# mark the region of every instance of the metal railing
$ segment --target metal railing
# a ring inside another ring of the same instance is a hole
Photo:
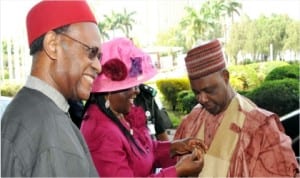
[[[280,117],[280,121],[282,122],[297,115],[300,115],[300,108],[296,110],[289,113],[285,115]]]

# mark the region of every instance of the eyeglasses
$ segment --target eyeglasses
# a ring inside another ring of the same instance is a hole
[[[99,48],[97,47],[91,47],[88,45],[64,33],[58,33],[80,44],[86,48],[88,52],[88,58],[91,60],[95,59],[96,56],[99,61],[100,61],[102,57],[102,53],[100,51],[99,53]]]

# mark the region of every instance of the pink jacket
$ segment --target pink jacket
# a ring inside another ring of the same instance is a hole
[[[87,111],[81,126],[81,131],[86,141],[99,174],[102,177],[177,177],[175,167],[170,165],[172,165],[176,163],[175,159],[171,159],[169,155],[170,147],[170,142],[161,142],[153,141],[150,137],[145,123],[146,123],[144,112],[141,108],[133,107],[130,112],[126,117],[126,119],[130,124],[133,131],[133,136],[145,153],[140,153],[134,145],[125,137],[116,124],[111,121],[96,105],[90,105],[90,107]],[[166,167],[156,174],[153,173],[155,168]]]

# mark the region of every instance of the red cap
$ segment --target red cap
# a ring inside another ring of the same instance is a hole
[[[49,31],[62,26],[75,23],[82,22],[92,22],[97,24],[96,20],[93,14],[86,1],[82,0],[83,1],[59,1],[52,1],[44,0],[34,6],[29,12],[27,16],[27,26],[28,42],[30,46],[32,42],[41,36]]]

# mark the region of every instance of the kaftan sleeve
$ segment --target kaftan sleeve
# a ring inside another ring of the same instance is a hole
[[[254,136],[252,144],[258,154],[252,156],[255,156],[250,159],[255,159],[254,164],[250,171],[250,177],[269,177],[274,176],[279,177],[286,176],[290,176],[290,177],[295,175],[299,168],[296,160],[295,155],[291,147],[291,139],[285,134],[282,126],[279,121],[277,117],[273,116],[270,116],[265,124],[259,128],[257,132]]]
[[[174,140],[181,139],[189,137],[196,137],[197,134],[203,122],[203,118],[207,117],[209,116],[203,114],[207,114],[201,107],[200,105],[196,105],[190,113],[183,117],[183,118],[180,124],[176,130],[176,132],[174,136]]]

